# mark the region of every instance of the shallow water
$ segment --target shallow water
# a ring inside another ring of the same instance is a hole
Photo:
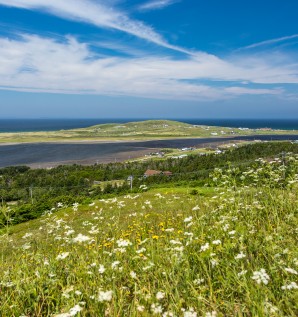
[[[267,135],[261,136],[250,136],[222,138],[208,138],[186,139],[159,140],[135,142],[94,143],[31,143],[11,145],[0,145],[0,167],[19,165],[28,165],[34,167],[45,167],[56,166],[60,164],[90,164],[120,161],[141,156],[152,151],[156,151],[160,149],[167,148],[199,147],[203,147],[208,144],[238,140],[298,140],[298,135],[283,135],[281,136]]]

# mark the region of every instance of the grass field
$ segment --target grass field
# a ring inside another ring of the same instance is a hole
[[[252,316],[298,316],[298,288],[297,209],[298,203],[297,174],[298,158],[289,158],[292,163],[291,171],[285,170],[283,164],[277,160],[263,163],[262,167],[248,170],[240,178],[244,184],[236,184],[231,171],[224,175],[221,170],[216,170],[212,176],[214,187],[192,188],[162,188],[119,197],[96,201],[87,206],[56,206],[56,210],[47,213],[40,219],[3,229],[0,242],[0,315],[4,317],[19,316],[183,316],[187,317]],[[286,187],[280,185],[286,176],[287,182]],[[9,217],[9,210],[2,208],[3,212]]]
[[[245,130],[237,128],[232,128],[208,126],[196,126],[189,124],[180,122],[164,120],[149,120],[141,122],[132,122],[124,124],[104,124],[81,129],[53,131],[49,132],[35,132],[13,133],[0,133],[0,143],[44,142],[71,141],[109,141],[132,140],[145,140],[154,139],[177,138],[208,137],[222,137],[242,135],[273,134],[289,134],[290,131],[274,130],[251,129]],[[298,131],[291,131],[290,133],[298,135]]]

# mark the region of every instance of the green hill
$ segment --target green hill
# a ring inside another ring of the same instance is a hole
[[[50,212],[39,219],[2,230],[0,242],[0,292],[0,315],[4,317],[17,316],[178,316],[298,316],[297,297],[298,253],[297,247],[298,165],[298,156],[291,155],[286,157],[287,165],[285,170],[284,162],[279,160],[261,161],[258,166],[249,168],[241,173],[237,168],[224,171],[216,169],[211,177],[214,188],[198,188],[194,191],[187,188],[163,188],[106,199],[97,200],[87,205],[59,206],[55,213]],[[9,217],[9,210],[1,208],[3,212]]]
[[[170,138],[214,137],[220,137],[241,135],[274,134],[289,134],[289,131],[277,130],[249,129],[244,130],[237,128],[218,127],[212,126],[199,126],[175,121],[165,120],[148,120],[140,122],[133,122],[122,124],[103,124],[81,129],[66,130],[43,132],[5,133],[0,133],[0,143],[37,142],[73,141],[100,141],[139,140],[144,140]],[[298,134],[298,131],[291,131],[290,134]]]

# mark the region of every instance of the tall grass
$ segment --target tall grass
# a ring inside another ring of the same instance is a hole
[[[186,189],[163,189],[94,202],[88,206],[58,207],[59,211],[36,220],[10,228],[10,235],[3,233],[0,243],[0,316],[10,316],[170,316],[203,317],[228,316],[298,316],[298,287],[297,212],[298,200],[295,168],[298,158],[294,158],[291,166],[294,170],[288,178],[288,183],[284,182],[285,173],[281,169],[280,180],[274,184],[284,183],[280,186],[272,186],[271,174],[263,172],[273,164],[266,162],[249,172],[258,182],[239,183],[235,177],[244,181],[248,174],[238,175],[216,171],[217,186],[212,194],[200,195],[189,195]],[[283,162],[274,161],[277,168],[284,167]],[[277,174],[272,172],[272,176],[276,180]]]

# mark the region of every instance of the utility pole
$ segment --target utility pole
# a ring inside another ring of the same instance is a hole
[[[33,204],[33,188],[31,185],[29,188],[29,193],[31,201],[31,204]]]
[[[282,154],[282,158],[283,170],[283,178],[285,181],[285,164],[286,154],[284,151],[280,154]]]
[[[128,179],[130,182],[130,189],[132,192],[133,182],[133,177],[131,174],[128,178]]]

